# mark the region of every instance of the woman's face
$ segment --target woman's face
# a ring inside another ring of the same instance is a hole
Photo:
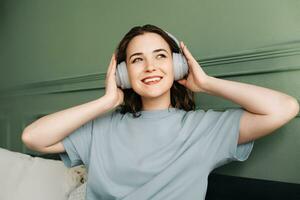
[[[132,87],[135,92],[139,94],[143,98],[150,98],[166,96],[164,99],[170,98],[170,89],[174,81],[173,68],[172,53],[170,48],[167,42],[158,34],[150,32],[148,32],[141,35],[135,36],[129,43],[126,52],[126,63],[130,81]]]

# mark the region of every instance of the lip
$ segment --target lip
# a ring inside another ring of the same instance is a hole
[[[152,76],[148,76],[142,79],[141,81],[144,82],[145,79],[149,78],[153,78],[157,77],[162,79],[164,77],[161,76],[156,75]]]

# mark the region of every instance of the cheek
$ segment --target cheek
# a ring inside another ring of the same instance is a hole
[[[142,73],[137,70],[133,70],[129,69],[128,71],[129,81],[133,89],[135,89],[139,88],[139,74]]]
[[[130,81],[133,80],[138,79],[138,75],[140,72],[136,69],[134,70],[130,68],[126,70],[128,70],[129,81],[130,79]]]
[[[168,76],[168,81],[167,79],[168,85],[172,86],[172,85],[174,82],[174,77],[175,76],[172,75]]]
[[[172,63],[169,65],[168,72],[169,77],[174,79],[174,74],[173,63]]]

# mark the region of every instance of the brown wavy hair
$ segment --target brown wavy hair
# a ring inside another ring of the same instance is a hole
[[[167,42],[172,52],[178,53],[181,52],[179,47],[175,41],[164,31],[158,27],[150,24],[147,24],[143,26],[136,26],[131,29],[123,38],[119,43],[116,49],[116,53],[117,65],[123,61],[127,62],[126,61],[126,53],[127,47],[130,41],[136,36],[141,35],[147,32],[157,33]],[[195,101],[193,92],[176,81],[174,81],[171,88],[171,105],[176,108],[185,110],[186,111],[195,110]],[[140,95],[135,92],[132,88],[127,89],[122,89],[124,93],[124,102],[116,109],[123,114],[128,113],[126,112],[132,113],[134,117],[139,117],[141,113],[139,113],[142,109],[142,101]],[[188,77],[186,75],[184,78]]]

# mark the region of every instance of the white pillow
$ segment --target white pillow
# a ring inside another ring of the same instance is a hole
[[[0,175],[1,179],[0,184],[0,199],[3,200],[49,200],[67,200],[70,193],[72,191],[78,186],[82,184],[81,180],[82,180],[83,173],[79,173],[76,171],[83,171],[83,166],[79,166],[71,168],[67,168],[62,161],[42,158],[38,157],[33,157],[29,155],[17,152],[10,151],[6,149],[0,148]]]
[[[81,185],[71,192],[69,197],[68,200],[85,200],[86,188],[87,183],[85,181],[85,183]]]

